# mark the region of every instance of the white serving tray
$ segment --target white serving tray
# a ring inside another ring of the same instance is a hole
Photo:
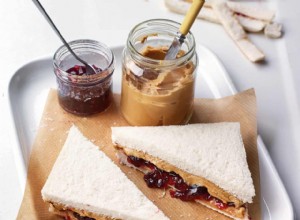
[[[26,181],[27,169],[31,149],[41,116],[48,92],[50,88],[56,88],[55,78],[52,67],[52,57],[48,56],[47,57],[38,59],[28,63],[19,68],[11,78],[8,90],[11,114],[13,122],[11,128],[14,135],[11,141],[15,147],[14,150],[19,177],[23,192],[24,190]],[[282,220],[294,219],[294,214],[290,200],[274,166],[266,149],[260,137],[258,137],[258,150],[260,167],[261,185],[261,202],[263,219]],[[200,45],[197,49],[199,60],[199,66],[196,87],[196,98],[219,98],[232,95],[237,92],[226,71],[216,56],[209,50],[205,47]],[[121,83],[121,55],[123,48],[122,46],[112,48],[116,58],[116,68],[113,77],[113,88],[115,93],[120,93]]]

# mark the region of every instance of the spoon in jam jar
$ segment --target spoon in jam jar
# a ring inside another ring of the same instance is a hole
[[[78,56],[76,54],[71,48],[62,35],[46,11],[39,1],[40,0],[32,0],[36,6],[42,14],[53,29],[58,36],[69,51],[80,63],[84,64],[86,68],[86,72],[88,75],[97,74],[97,70],[95,69],[93,65],[88,64],[87,62],[83,60]]]

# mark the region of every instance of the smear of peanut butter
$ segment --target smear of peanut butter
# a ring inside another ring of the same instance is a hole
[[[151,34],[141,37],[140,41],[141,43],[145,43],[147,41],[148,37],[154,36],[158,36],[158,34],[156,33],[152,34]]]
[[[143,56],[157,60],[164,60],[164,59],[169,48],[165,46],[161,47],[157,47],[147,46],[141,53]],[[180,50],[177,55],[177,58],[181,57],[186,53],[182,50]]]

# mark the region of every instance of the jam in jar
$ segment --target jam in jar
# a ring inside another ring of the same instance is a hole
[[[77,40],[69,43],[74,52],[81,58],[93,66],[97,73],[91,74],[86,71],[86,67],[74,58],[65,46],[60,47],[55,54],[53,59],[54,71],[57,80],[58,88],[58,98],[60,106],[65,110],[76,115],[89,115],[101,112],[110,106],[112,99],[112,75],[114,71],[114,56],[111,50],[105,45],[99,42],[91,40]]]

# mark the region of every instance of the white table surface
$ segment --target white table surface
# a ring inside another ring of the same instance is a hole
[[[223,30],[221,26],[198,20],[192,28],[196,41],[210,48],[222,61],[239,91],[254,87],[256,91],[258,104],[258,119],[259,131],[267,147],[275,165],[292,200],[297,216],[300,216],[300,134],[300,75],[299,48],[300,30],[298,22],[300,21],[299,4],[298,0],[283,1],[261,1],[257,4],[265,4],[277,10],[277,20],[284,24],[285,33],[284,38],[276,40],[270,40],[261,35],[250,35],[251,39],[266,53],[267,63],[258,65],[251,63],[244,58]],[[22,194],[18,180],[12,147],[10,142],[7,124],[12,122],[8,118],[7,87],[10,77],[21,64],[46,54],[53,54],[61,43],[32,3],[27,0],[4,1],[0,0],[0,66],[1,70],[0,79],[0,193],[0,219],[15,219],[22,198]],[[86,38],[94,39],[104,42],[111,47],[125,43],[129,30],[136,24],[144,20],[154,18],[167,18],[181,22],[182,16],[168,12],[163,5],[163,0],[84,0],[41,0],[47,10],[67,40]]]

